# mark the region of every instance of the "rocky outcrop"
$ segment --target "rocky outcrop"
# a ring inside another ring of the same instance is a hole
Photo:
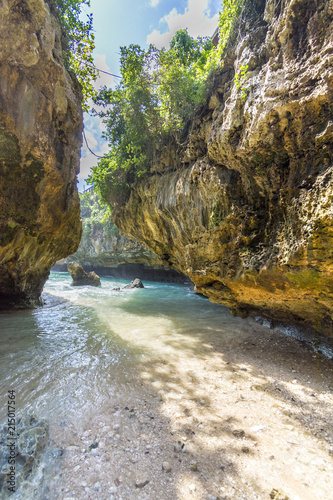
[[[123,264],[129,264],[134,263],[149,266],[161,266],[161,262],[158,256],[149,250],[146,245],[137,242],[123,236],[119,232],[118,228],[114,225],[110,228],[102,224],[97,224],[88,232],[84,231],[78,250],[66,260],[70,261],[74,260],[81,263],[84,266],[89,266],[97,268],[102,267],[108,267],[115,268]]]
[[[144,286],[139,278],[135,278],[133,281],[124,287],[122,288],[125,289],[142,288],[144,288]]]
[[[137,274],[146,280],[159,281],[183,282],[187,280],[184,275],[177,272],[164,265],[156,254],[150,251],[147,246],[127,238],[120,234],[116,226],[113,226],[112,231],[106,231],[104,226],[96,227],[87,235],[83,235],[80,245],[76,253],[70,256],[66,259],[66,263],[73,261],[80,263],[85,269],[94,270],[99,274],[111,275],[116,278],[134,278]]]
[[[144,243],[166,263],[191,278],[198,291],[215,302],[227,305],[237,315],[258,315],[283,321],[309,325],[318,332],[333,336],[333,162],[333,2],[325,0],[255,0],[247,2],[225,51],[222,69],[215,74],[207,103],[197,113],[190,127],[184,147],[178,147],[173,164],[159,164],[159,174],[153,173],[138,183],[125,206],[116,208],[112,219],[124,233]],[[239,85],[235,85],[235,76],[242,66],[245,74]]]
[[[41,291],[52,265],[59,259],[75,251],[79,243],[81,234],[79,203],[76,185],[80,154],[82,126],[81,93],[77,83],[65,69],[62,57],[61,28],[55,16],[50,13],[49,6],[42,0],[4,0],[0,5],[0,174],[0,309],[34,306],[38,303]]]
[[[94,272],[86,273],[81,265],[75,262],[70,262],[67,267],[69,273],[73,279],[72,286],[93,286],[97,287],[101,286],[100,277]]]
[[[147,246],[122,236],[116,226],[110,222],[109,218],[105,213],[105,207],[101,206],[97,194],[87,192],[81,195],[81,215],[83,223],[83,233],[79,247],[75,254],[57,262],[52,270],[66,271],[68,262],[77,262],[90,271],[94,270],[100,275],[111,275],[116,278],[134,278],[138,275],[147,280],[160,281],[182,282],[186,280],[185,276],[178,273],[163,265],[159,257],[149,250]]]

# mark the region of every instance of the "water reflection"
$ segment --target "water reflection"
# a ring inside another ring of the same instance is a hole
[[[116,381],[121,384],[131,363],[134,354],[124,341],[116,340],[109,326],[102,323],[92,308],[77,306],[65,301],[52,307],[42,308],[32,312],[21,312],[17,314],[1,314],[1,358],[0,375],[2,382],[1,397],[5,399],[8,388],[15,388],[19,396],[20,411],[32,411],[52,419],[68,417],[79,408],[93,408],[100,403],[100,399],[113,393]]]

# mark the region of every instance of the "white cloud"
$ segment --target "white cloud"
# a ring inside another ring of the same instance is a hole
[[[102,156],[109,151],[108,143],[101,137],[101,129],[105,127],[100,118],[91,116],[84,114],[84,132],[89,148],[88,148],[84,137],[81,151],[80,170],[78,177],[82,184],[83,180],[89,175],[91,167],[96,166],[99,160],[95,155]]]
[[[94,88],[97,90],[104,85],[108,87],[113,87],[114,83],[114,78],[111,76],[107,74],[100,72],[99,77],[94,84]],[[106,62],[106,55],[104,54],[97,54],[94,58],[95,66],[99,69],[108,73],[111,73],[111,69],[108,66]]]
[[[96,166],[99,160],[95,155],[102,156],[108,152],[108,143],[101,137],[102,133],[105,129],[105,125],[102,123],[102,119],[97,116],[90,116],[87,114],[84,115],[84,130],[86,139],[89,147],[95,154],[94,156],[88,148],[84,137],[81,151],[80,170],[78,177],[80,181],[80,189],[85,183],[84,179],[89,175],[91,167]],[[113,77],[104,73],[100,72],[100,76],[94,84],[94,88],[98,90],[103,86],[111,87],[115,84]],[[98,69],[111,73],[111,71],[106,62],[106,58],[105,54],[97,54],[94,59],[95,64]],[[91,100],[88,105],[92,108],[97,108]]]
[[[97,147],[98,145],[98,138],[95,134],[94,131],[89,130],[85,130],[85,135],[88,143],[91,149],[93,149]]]
[[[88,150],[84,140],[84,146],[82,149],[82,153],[84,152],[86,154],[81,156],[80,165],[80,172],[78,176],[80,180],[87,178],[90,173],[91,168],[97,165],[99,159],[95,156]],[[97,143],[96,137],[92,137],[92,134],[88,134],[86,130],[86,135],[88,144],[90,148],[96,155],[101,156],[108,152],[109,148],[107,143],[105,141]]]
[[[183,14],[179,13],[176,8],[172,9],[167,15],[160,19],[160,24],[167,24],[167,32],[163,33],[161,31],[154,29],[147,37],[147,42],[148,44],[152,43],[159,48],[163,47],[168,47],[170,41],[177,30],[187,28],[190,35],[195,38],[199,36],[212,36],[218,24],[218,14],[210,18],[208,17],[209,7],[209,0],[188,0],[188,6]]]
[[[160,0],[150,0],[150,6],[155,7],[160,3]]]

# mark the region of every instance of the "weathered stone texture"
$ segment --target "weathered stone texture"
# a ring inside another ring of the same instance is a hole
[[[159,173],[140,181],[124,207],[118,207],[113,216],[114,223],[125,233],[144,243],[167,263],[191,278],[198,291],[208,296],[212,301],[227,305],[237,315],[259,314],[270,318],[310,325],[319,332],[333,337],[333,162],[333,2],[325,0],[256,0],[248,2],[226,49],[222,70],[215,75],[208,101],[196,115],[190,128],[185,147],[179,150],[174,164],[160,169]],[[249,68],[239,90],[235,84],[235,74],[246,64]]]
[[[96,194],[92,194],[90,198],[85,200],[81,206],[81,212],[83,232],[80,244],[76,252],[65,259],[59,260],[55,265],[54,270],[67,271],[67,263],[75,261],[82,265],[85,269],[94,270],[100,275],[111,275],[118,278],[134,278],[139,275],[144,280],[161,281],[184,282],[186,279],[184,275],[180,274],[166,266],[163,266],[159,257],[148,249],[146,245],[127,238],[121,235],[118,228],[114,224],[104,221],[100,222],[101,214],[96,217],[96,203],[98,209],[98,198]]]
[[[79,167],[82,127],[81,93],[78,85],[64,68],[62,54],[60,25],[44,0],[3,0],[0,4],[0,207],[0,308],[31,307],[38,303],[39,297],[50,268],[56,260],[74,252],[79,244],[81,232],[79,201],[76,184]]]
[[[132,282],[127,285],[122,288],[124,289],[143,288],[144,288],[144,286],[139,278],[135,278]]]
[[[73,280],[72,285],[75,286],[93,286],[97,287],[101,286],[100,277],[94,272],[86,273],[81,265],[75,262],[68,263],[67,269]]]
[[[143,264],[147,266],[162,266],[159,258],[154,254],[144,245],[129,239],[121,235],[115,225],[112,231],[107,232],[101,224],[99,227],[94,227],[88,235],[84,234],[82,238],[77,252],[73,255],[67,258],[67,262],[74,260],[81,263],[84,266],[92,266],[96,268],[101,267],[116,267],[123,264],[129,264],[134,263],[139,264]]]

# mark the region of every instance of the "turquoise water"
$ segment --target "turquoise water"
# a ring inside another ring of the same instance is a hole
[[[111,398],[128,379],[135,377],[135,362],[145,354],[146,343],[153,341],[149,348],[159,349],[157,340],[163,335],[180,333],[200,324],[204,326],[205,320],[213,310],[221,317],[226,311],[193,294],[189,288],[182,285],[144,282],[145,289],[113,291],[113,287],[123,287],[128,281],[102,278],[102,288],[71,287],[71,277],[66,273],[52,273],[44,288],[45,306],[33,311],[23,311],[1,315],[0,377],[2,381],[1,402],[6,396],[6,391],[10,389],[17,391],[18,404],[21,412],[31,412],[48,419],[57,420],[77,414],[77,407],[84,414],[99,404],[101,397]]]
[[[88,426],[92,418],[102,417],[118,404],[141,390],[140,370],[144,364],[166,356],[178,363],[178,358],[204,334],[215,335],[228,332],[226,326],[231,320],[233,329],[240,321],[232,317],[225,308],[212,304],[185,285],[144,282],[145,288],[115,291],[114,288],[124,286],[129,281],[102,278],[102,287],[71,287],[71,277],[66,273],[52,273],[44,288],[45,305],[37,310],[0,314],[0,353],[1,361],[0,368],[1,390],[0,394],[1,424],[6,422],[7,391],[14,390],[16,395],[16,419],[33,415],[36,420],[44,419],[49,430],[48,445],[42,457],[37,457],[29,485],[36,479],[38,486],[34,493],[16,494],[15,498],[31,497],[42,491],[40,484],[42,476],[46,484],[55,472],[57,465],[57,452],[70,444],[73,431],[80,433]]]
[[[113,491],[108,470],[113,470],[116,478],[120,473],[131,478],[133,473],[131,462],[118,466],[119,454],[106,469],[102,454],[96,456],[86,448],[96,440],[106,441],[113,436],[108,449],[121,454],[135,442],[140,446],[141,427],[149,428],[141,421],[147,414],[152,423],[167,418],[168,423],[163,435],[151,430],[150,438],[158,440],[163,449],[173,426],[185,416],[179,410],[185,400],[187,407],[193,403],[200,409],[207,399],[207,383],[211,378],[210,397],[214,414],[215,391],[221,384],[219,375],[224,367],[228,366],[234,352],[239,352],[232,364],[239,370],[252,370],[259,355],[270,358],[273,366],[275,361],[274,346],[261,348],[261,340],[269,337],[272,331],[250,319],[234,318],[225,307],[212,304],[186,285],[144,282],[145,289],[121,290],[130,281],[102,278],[100,288],[88,287],[72,287],[69,274],[52,272],[44,288],[44,306],[32,311],[22,311],[0,315],[0,424],[5,425],[7,418],[8,391],[15,391],[15,417],[18,428],[17,491],[11,496],[5,488],[7,454],[6,443],[6,426],[0,434],[0,498],[54,500],[72,498],[115,498],[111,495],[96,496],[94,487],[107,491]],[[120,418],[120,412],[130,424],[121,427],[124,444],[118,445],[112,427]],[[156,498],[155,493],[148,497],[129,491],[129,498]],[[254,346],[252,354],[245,354],[252,341],[258,344],[259,353]],[[184,498],[171,491],[164,498]],[[129,411],[136,407],[137,416],[132,420]],[[80,472],[87,461],[86,474]],[[163,411],[157,408],[166,400]],[[141,455],[147,456],[144,447]],[[99,480],[102,486],[94,486]]]
[[[22,311],[0,315],[0,378],[2,382],[0,391],[0,408],[4,409],[7,390],[16,390],[18,408],[21,413],[33,413],[39,418],[45,418],[53,422],[77,418],[79,411],[81,422],[103,402],[104,407],[109,400],[113,404],[138,378],[137,365],[170,353],[169,357],[181,355],[189,346],[217,336],[233,336],[239,331],[248,328],[248,322],[232,317],[226,308],[211,303],[206,299],[195,294],[189,286],[170,283],[144,282],[145,288],[115,291],[114,288],[123,287],[129,281],[102,278],[102,287],[72,287],[69,274],[52,272],[44,288],[45,306],[32,311]],[[5,421],[5,414],[1,411],[1,421]]]

